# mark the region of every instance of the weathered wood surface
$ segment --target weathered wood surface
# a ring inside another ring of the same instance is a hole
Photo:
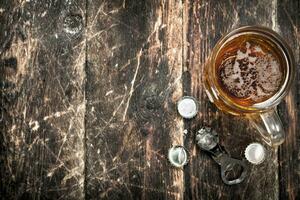
[[[269,156],[261,166],[251,166],[250,176],[243,183],[233,186],[224,185],[220,178],[218,166],[195,146],[194,133],[201,125],[210,125],[220,132],[222,143],[232,156],[242,159],[245,146],[251,142],[260,141],[258,134],[245,120],[230,116],[219,111],[208,100],[204,92],[202,72],[206,60],[218,39],[227,32],[242,25],[264,25],[277,31],[285,38],[294,51],[298,70],[300,55],[300,4],[298,0],[278,1],[218,1],[178,0],[152,1],[116,0],[112,1],[94,0],[37,1],[1,0],[0,5],[0,52],[1,116],[0,199],[300,199],[300,185],[299,70],[292,90],[278,108],[287,132],[286,142],[277,150],[268,148]],[[200,112],[195,119],[187,121],[180,118],[176,112],[176,102],[183,95],[192,95],[200,101]],[[176,144],[183,144],[190,152],[190,163],[181,171],[170,166],[166,158],[168,148]],[[188,130],[187,135],[183,134],[184,129]]]
[[[84,25],[85,1],[70,2],[44,1],[8,1],[1,1],[1,117],[1,199],[79,199],[84,197],[84,182],[85,178],[84,171],[84,137],[85,131],[84,127],[85,107],[84,86],[85,72],[84,68],[85,58],[85,47],[80,48],[79,44],[83,41]],[[72,25],[78,23],[77,29]]]
[[[86,195],[87,199],[98,197],[110,199],[170,199],[179,197],[183,195],[183,172],[170,168],[165,156],[169,147],[175,144],[183,142],[183,121],[177,116],[175,102],[181,95],[182,38],[178,37],[182,30],[181,10],[176,2],[142,1],[88,1],[87,36],[86,96],[87,102],[86,129],[87,141],[86,184]]]
[[[300,118],[300,78],[299,74],[300,62],[300,1],[291,1],[289,2],[278,2],[277,16],[278,22],[278,31],[287,41],[293,50],[296,61],[296,66],[297,70],[295,83],[289,95],[286,97],[284,102],[278,107],[285,126],[287,135],[285,143],[280,147],[278,156],[279,160],[279,177],[280,191],[279,195],[280,199],[300,199],[300,126],[299,122]]]

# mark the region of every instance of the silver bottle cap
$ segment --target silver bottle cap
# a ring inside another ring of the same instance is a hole
[[[187,152],[183,146],[174,146],[170,148],[168,152],[168,159],[171,164],[176,167],[182,167],[188,163],[188,156]]]
[[[199,147],[203,149],[208,151],[212,149],[217,146],[219,142],[219,138],[217,132],[211,128],[209,127],[203,127],[197,132],[196,137],[196,141]]]
[[[251,143],[246,147],[245,154],[246,159],[251,163],[256,165],[260,164],[265,160],[266,156],[266,150],[264,146],[262,144],[258,143]]]
[[[178,101],[177,105],[177,109],[179,113],[183,118],[190,119],[196,116],[198,111],[198,104],[196,100],[192,97],[188,96],[184,96]]]

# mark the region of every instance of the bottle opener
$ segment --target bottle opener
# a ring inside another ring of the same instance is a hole
[[[197,144],[200,148],[208,153],[214,160],[216,162],[220,165],[221,169],[221,177],[224,183],[230,185],[232,185],[240,183],[245,179],[248,173],[248,168],[244,161],[232,158],[226,151],[219,143],[219,137],[216,131],[211,129],[210,127],[203,127],[197,132],[196,136],[196,140]],[[232,171],[234,166],[238,166],[242,168],[242,172],[238,178],[231,180],[226,177],[226,172]]]

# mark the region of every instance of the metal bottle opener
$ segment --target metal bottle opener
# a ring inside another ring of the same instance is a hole
[[[216,131],[211,129],[210,127],[203,127],[197,132],[196,136],[196,140],[197,144],[200,148],[208,153],[221,167],[221,177],[223,181],[225,184],[232,185],[240,183],[245,179],[248,173],[248,168],[244,161],[232,158],[226,151],[219,143],[219,137]],[[234,166],[238,166],[242,168],[242,172],[241,172],[240,176],[235,179],[231,180],[226,177],[226,172],[228,172],[232,170]]]

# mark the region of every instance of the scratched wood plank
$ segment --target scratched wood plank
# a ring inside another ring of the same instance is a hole
[[[1,78],[1,160],[0,168],[1,174],[1,199],[81,199],[85,196],[83,191],[84,175],[84,146],[83,142],[84,132],[84,118],[85,104],[83,88],[85,52],[85,45],[81,45],[84,26],[85,1],[10,1],[6,0],[0,2],[1,38],[0,56]]]
[[[291,93],[279,108],[280,114],[287,129],[287,140],[279,151],[280,164],[278,181],[276,152],[271,153],[267,161],[262,165],[251,168],[251,178],[238,186],[226,186],[220,181],[218,167],[195,147],[193,134],[202,125],[212,125],[221,133],[223,144],[234,157],[241,158],[245,147],[249,142],[259,141],[255,130],[247,125],[246,121],[221,113],[210,103],[204,94],[201,73],[206,59],[217,40],[226,32],[243,24],[258,24],[268,26],[284,35],[295,52],[299,64],[299,1],[222,1],[186,1],[142,2],[132,1],[87,1],[90,12],[85,12],[85,1],[68,1],[64,2],[50,1],[28,1],[24,2],[4,0],[0,2],[0,44],[1,124],[0,145],[1,199],[15,199],[20,198],[35,199],[83,199],[86,192],[86,199],[183,199],[278,199],[299,199],[299,123],[299,94],[296,83]],[[182,130],[184,126],[190,130],[184,142],[191,154],[190,163],[183,172],[170,167],[166,159],[167,150],[171,145],[183,143]],[[183,122],[176,114],[175,102],[181,95],[182,90],[184,95],[195,95],[200,101],[200,113],[195,120]],[[88,15],[87,50],[83,35],[85,15]],[[85,129],[87,137],[86,144],[84,138]],[[84,69],[86,54],[88,58]],[[84,173],[84,156],[86,164]]]
[[[181,95],[182,45],[182,6],[180,1],[135,1],[88,1],[87,64],[86,69],[87,73],[86,82],[87,113],[86,120],[87,149],[86,174],[86,198],[91,199],[101,198],[108,199],[177,199],[183,197],[183,172],[170,167],[166,157],[168,148],[176,144],[182,144],[183,138],[183,123],[176,113],[176,101]]]
[[[300,95],[299,91],[300,78],[299,74],[300,50],[300,2],[290,0],[288,1],[278,1],[277,12],[278,29],[280,33],[285,39],[293,50],[296,62],[296,78],[295,83],[289,95],[285,98],[285,102],[279,106],[280,114],[286,128],[286,140],[284,144],[280,146],[279,153],[280,195],[280,199],[300,199],[300,134],[299,115]]]
[[[194,133],[203,125],[207,125],[211,126],[219,132],[221,141],[223,145],[233,157],[242,159],[245,147],[251,142],[260,141],[260,138],[256,130],[249,126],[247,121],[218,111],[216,107],[209,102],[204,90],[202,73],[206,60],[217,41],[225,33],[242,25],[263,25],[272,28],[276,27],[276,22],[272,16],[277,5],[271,1],[187,1],[185,5],[184,19],[187,23],[185,27],[187,47],[184,54],[186,62],[184,67],[186,76],[184,82],[185,93],[195,96],[200,102],[200,111],[197,119],[187,123],[186,126],[191,128],[192,133]],[[250,174],[246,180],[240,184],[232,186],[227,186],[221,181],[219,168],[216,163],[203,153],[199,151],[194,144],[194,134],[186,138],[185,144],[192,154],[190,164],[185,170],[185,185],[186,189],[185,194],[186,199],[278,199],[278,164],[276,151],[267,148],[269,156],[265,162],[258,166],[250,166]]]

